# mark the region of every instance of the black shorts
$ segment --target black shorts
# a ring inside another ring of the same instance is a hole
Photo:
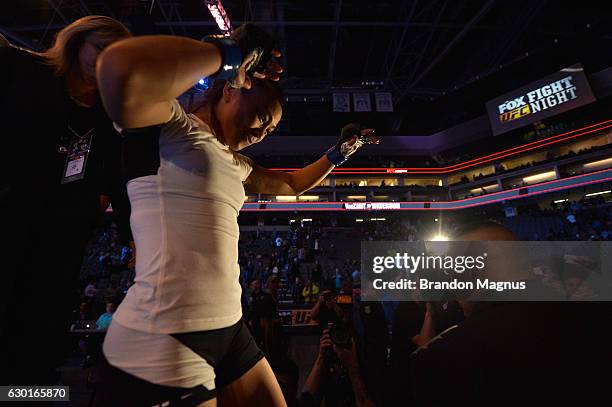
[[[98,366],[98,385],[96,391],[95,406],[99,407],[144,406],[196,406],[201,403],[216,397],[216,389],[224,387],[242,376],[264,357],[263,353],[256,344],[242,319],[237,323],[230,327],[215,330],[173,334],[172,336],[203,358],[203,362],[213,367],[215,375],[215,389],[209,389],[202,385],[189,388],[174,387],[155,384],[137,377],[111,365],[103,355]]]

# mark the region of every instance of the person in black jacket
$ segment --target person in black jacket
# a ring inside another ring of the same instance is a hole
[[[0,385],[52,385],[56,379],[55,369],[61,362],[67,347],[71,306],[77,302],[76,290],[83,251],[98,220],[111,203],[124,245],[131,241],[129,226],[129,201],[120,173],[120,137],[106,115],[99,98],[95,75],[95,65],[98,54],[108,45],[131,34],[119,21],[103,16],[87,16],[72,23],[58,33],[53,46],[45,52],[37,53],[15,47],[0,47],[0,125],[3,145],[0,161],[0,221],[2,237],[0,300]]]

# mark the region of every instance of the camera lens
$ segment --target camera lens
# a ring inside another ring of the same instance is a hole
[[[335,345],[340,346],[346,348],[350,348],[351,344],[351,332],[345,324],[340,323],[336,323],[331,326],[329,333],[330,338]]]

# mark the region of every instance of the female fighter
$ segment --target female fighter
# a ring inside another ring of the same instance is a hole
[[[262,65],[269,42],[257,27],[243,25],[230,38],[214,37],[202,42],[186,38],[166,36],[146,36],[122,41],[108,48],[100,57],[97,69],[99,85],[107,112],[123,133],[124,168],[132,210],[131,224],[138,252],[135,283],[115,314],[104,345],[104,352],[108,363],[103,371],[98,394],[98,405],[190,405],[213,406],[218,398],[221,405],[284,406],[285,402],[270,366],[257,346],[242,319],[239,282],[237,217],[247,192],[286,195],[300,195],[319,183],[335,166],[340,164],[365,143],[378,143],[372,129],[362,130],[353,125],[345,128],[339,142],[312,164],[292,173],[269,171],[238,152],[251,145],[260,142],[277,127],[282,115],[281,94],[274,80],[278,80],[282,68],[272,61],[265,71],[254,69]],[[175,99],[203,77],[216,78],[206,104],[192,114],[187,114]]]

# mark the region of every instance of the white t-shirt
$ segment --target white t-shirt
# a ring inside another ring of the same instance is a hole
[[[171,120],[162,126],[159,142],[160,165],[157,174],[136,178],[128,182],[127,187],[132,209],[131,226],[137,251],[135,281],[113,318],[127,328],[152,333],[176,333],[224,328],[235,324],[241,317],[238,253],[239,231],[237,217],[245,199],[243,183],[252,171],[252,161],[219,142],[208,126],[194,115],[187,114],[175,100]]]

